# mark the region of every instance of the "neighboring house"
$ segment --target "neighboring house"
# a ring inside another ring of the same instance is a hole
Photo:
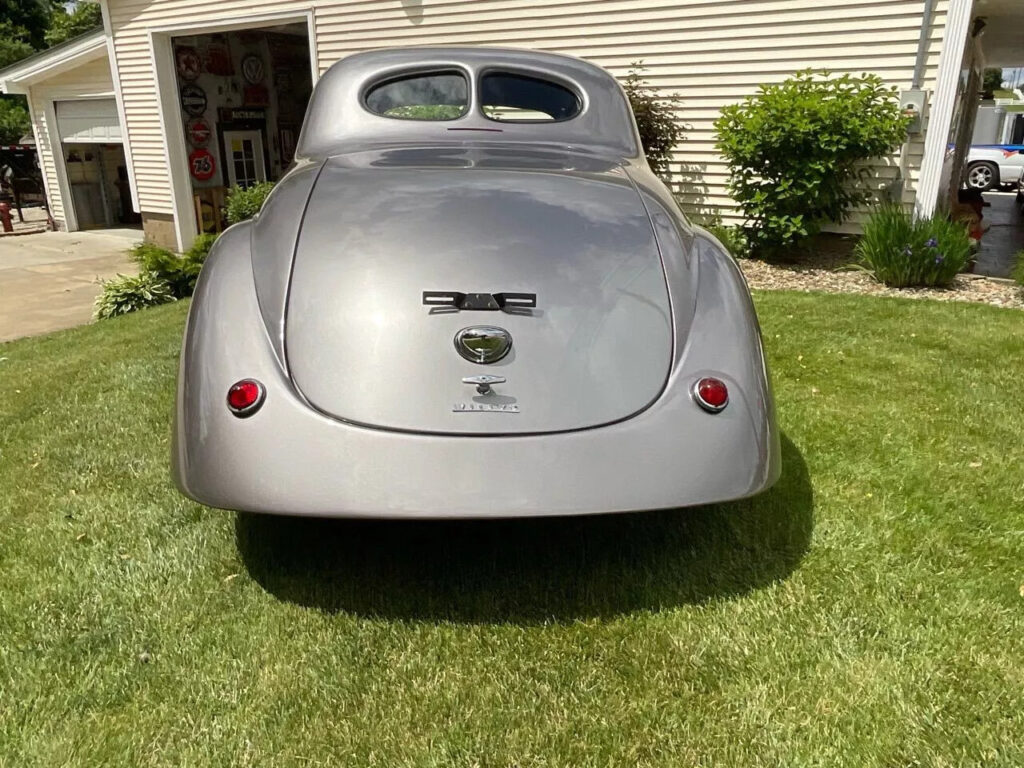
[[[998,98],[981,103],[976,120],[972,141],[973,145],[1002,144],[1024,144],[1024,97],[1016,96],[1012,98]]]
[[[553,50],[587,58],[623,76],[634,62],[643,61],[649,81],[666,94],[680,95],[679,118],[689,126],[672,168],[679,197],[693,210],[730,212],[726,169],[715,150],[712,124],[721,107],[804,68],[876,73],[908,94],[908,101],[926,104],[927,118],[898,155],[877,167],[878,183],[927,215],[946,199],[966,155],[947,152],[948,143],[969,144],[982,67],[1023,64],[1012,59],[1024,31],[1024,6],[1013,0],[475,0],[102,0],[104,28],[0,71],[0,91],[27,93],[53,216],[69,229],[121,221],[137,210],[149,240],[179,248],[187,247],[201,226],[212,226],[226,186],[279,177],[288,166],[312,84],[327,67],[348,54],[374,47],[409,45],[503,45]],[[977,16],[987,17],[989,27],[982,34]]]
[[[136,217],[128,188],[127,156],[111,72],[106,35],[101,29],[34,55],[0,72],[0,91],[27,94],[41,170],[52,215],[59,224],[69,230],[113,226]]]

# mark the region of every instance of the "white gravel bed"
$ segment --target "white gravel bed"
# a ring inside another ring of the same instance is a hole
[[[1016,309],[1024,309],[1024,289],[1011,281],[970,275],[959,275],[949,289],[925,288],[890,288],[876,281],[867,273],[854,270],[833,270],[800,266],[772,265],[755,259],[740,259],[739,264],[751,288],[757,289],[860,294],[981,303]]]

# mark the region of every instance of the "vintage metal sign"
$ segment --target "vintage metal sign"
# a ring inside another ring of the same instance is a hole
[[[270,102],[269,91],[265,85],[246,85],[243,90],[243,101],[245,105],[262,106],[268,106]]]
[[[214,40],[207,45],[205,53],[205,68],[208,73],[221,76],[229,76],[234,75],[234,68],[231,57],[229,48],[226,41]]]
[[[202,68],[202,61],[198,53],[195,48],[184,46],[179,46],[175,50],[177,70],[179,77],[184,80],[190,82],[196,80],[200,75]]]
[[[262,82],[265,76],[265,68],[262,59],[258,56],[250,53],[241,60],[241,70],[244,77],[249,84],[257,84]]]
[[[192,83],[182,86],[180,93],[181,106],[185,113],[193,117],[197,117],[201,115],[206,111],[207,105],[207,97],[205,91],[200,87]]]
[[[191,145],[196,148],[205,147],[208,143],[212,134],[212,130],[207,120],[202,117],[197,117],[189,121],[186,126],[188,139]]]
[[[216,162],[214,157],[208,149],[199,148],[190,153],[189,158],[189,167],[192,177],[198,181],[208,181],[214,176],[216,169]]]
[[[220,108],[218,111],[220,121],[225,122],[258,121],[262,121],[266,119],[266,110],[259,108]]]

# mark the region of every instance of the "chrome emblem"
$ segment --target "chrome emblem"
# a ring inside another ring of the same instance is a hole
[[[491,385],[505,383],[506,379],[504,377],[484,374],[484,375],[465,377],[462,379],[462,383],[476,385],[477,392],[482,395],[486,395],[492,392]]]
[[[519,404],[501,404],[479,403],[459,403],[452,406],[452,411],[458,413],[481,412],[520,413]]]
[[[498,361],[507,355],[512,346],[512,338],[508,331],[501,328],[490,326],[472,326],[460,330],[456,335],[454,340],[455,346],[460,355],[469,361],[480,364],[490,364]]]

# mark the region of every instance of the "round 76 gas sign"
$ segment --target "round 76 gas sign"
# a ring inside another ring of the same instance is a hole
[[[191,176],[198,181],[207,181],[214,176],[216,169],[216,164],[215,159],[211,152],[206,149],[200,148],[192,151],[188,157]]]

